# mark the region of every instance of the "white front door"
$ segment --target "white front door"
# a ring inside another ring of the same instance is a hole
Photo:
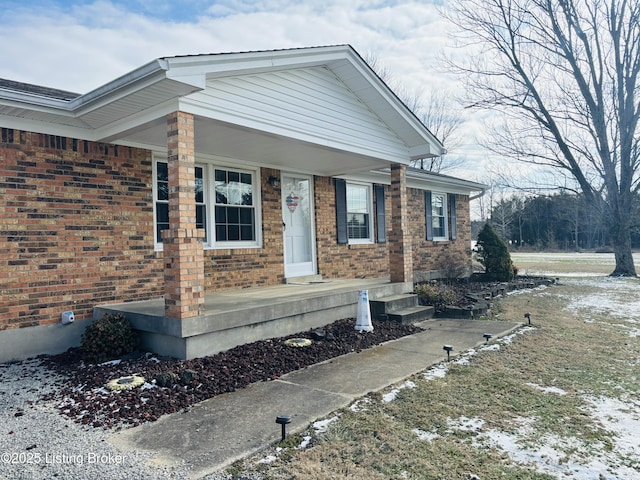
[[[313,202],[313,190],[312,177],[298,174],[282,174],[282,203],[284,238],[285,278],[316,274],[315,237]]]

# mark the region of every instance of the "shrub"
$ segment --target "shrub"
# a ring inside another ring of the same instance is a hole
[[[468,276],[470,272],[469,252],[467,250],[467,255],[461,252],[456,252],[446,251],[439,259],[439,270],[443,276],[443,277],[449,284],[453,284],[461,277]]]
[[[118,358],[134,351],[137,345],[137,336],[129,321],[121,314],[105,314],[102,318],[89,325],[82,336],[81,350],[82,350],[86,360],[94,363],[98,363],[113,359]]]
[[[497,234],[490,224],[486,223],[478,235],[477,247],[478,259],[485,269],[485,273],[491,280],[504,281],[511,281],[514,277],[514,267],[506,243]]]
[[[452,287],[438,282],[434,281],[432,282],[424,283],[416,286],[414,291],[419,296],[421,304],[434,306],[436,310],[442,310],[448,305],[454,305],[458,303],[459,297],[458,293]]]

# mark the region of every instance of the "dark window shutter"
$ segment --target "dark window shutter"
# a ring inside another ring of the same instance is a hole
[[[456,203],[456,199],[455,194],[449,194],[449,208],[450,230],[450,236],[451,240],[457,240],[457,229],[456,222],[457,224]]]
[[[432,213],[432,199],[430,191],[425,191],[425,199],[426,233],[426,240],[433,240],[433,236]]]
[[[336,217],[337,239],[337,244],[348,244],[347,218],[346,184],[346,181],[341,179],[335,179],[336,207]]]
[[[386,227],[385,204],[384,185],[375,185],[376,211],[376,240],[378,243],[382,243],[386,242]]]

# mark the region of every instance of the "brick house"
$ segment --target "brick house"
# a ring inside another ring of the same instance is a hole
[[[409,168],[410,161],[442,154],[444,147],[348,45],[298,49],[161,58],[84,95],[0,79],[0,362],[15,357],[62,350],[76,343],[97,306],[162,300],[165,320],[179,326],[205,315],[205,296],[216,292],[281,285],[296,279],[382,279],[410,287],[416,281],[437,277],[442,254],[470,255],[469,196],[485,187],[473,182]],[[74,311],[74,325],[60,326],[63,311]]]

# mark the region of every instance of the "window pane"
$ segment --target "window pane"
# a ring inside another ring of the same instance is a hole
[[[238,224],[239,222],[239,208],[235,207],[228,207],[227,210],[227,222],[230,224]]]
[[[250,206],[253,205],[252,190],[251,186],[247,186],[247,188],[245,188],[245,192],[242,195],[242,200],[241,204]]]
[[[354,185],[347,184],[347,211],[355,213],[368,213],[368,189],[366,186]]]
[[[206,207],[203,205],[197,205],[196,208],[196,228],[206,228]]]
[[[156,167],[157,165],[157,180],[160,181],[168,181],[168,164],[165,162],[157,162]]]
[[[347,184],[347,228],[348,238],[354,240],[367,240],[371,238],[371,235],[369,223],[371,203],[370,202],[370,190],[368,186],[360,185]]]
[[[161,162],[156,162],[156,171],[157,200],[168,200],[168,167],[167,163]]]
[[[432,194],[432,215],[433,237],[445,237],[446,233],[445,202],[445,195],[441,194]]]
[[[249,173],[243,173],[231,171],[217,170],[215,172],[216,183],[215,187],[216,191],[216,203],[221,204],[246,205],[253,205],[253,188],[252,181],[253,175]]]
[[[226,214],[227,208],[225,207],[216,207],[215,209],[216,223],[218,224],[222,224],[227,222],[227,218]]]
[[[241,226],[241,239],[244,241],[250,241],[254,240],[253,232],[254,232],[253,226]]]
[[[253,212],[253,210],[248,208],[244,208],[240,209],[240,223],[243,224],[252,224]]]
[[[227,238],[226,226],[217,224],[216,227],[216,240],[219,241],[227,241],[228,237]]]
[[[433,195],[432,198],[432,212],[434,216],[442,216],[443,214],[444,204],[444,200],[442,195]]]
[[[348,213],[348,235],[350,239],[369,239],[369,216],[366,214],[354,214]]]
[[[156,203],[156,242],[162,242],[161,231],[169,228],[169,223],[168,204],[164,203]]]
[[[240,240],[240,230],[239,225],[228,225],[227,229],[228,233],[228,240],[231,241],[235,241]]]
[[[203,172],[203,168],[199,167],[195,167],[195,201],[198,203],[204,203],[204,189]]]
[[[219,204],[228,204],[226,192],[226,188],[221,188],[216,185],[216,203]]]
[[[215,190],[216,206],[215,210],[216,236],[216,241],[255,241],[256,237],[255,216],[255,209],[253,205],[253,174],[236,171],[215,169]]]

